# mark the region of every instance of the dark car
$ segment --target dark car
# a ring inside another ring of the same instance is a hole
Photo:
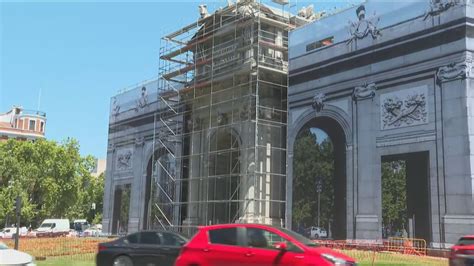
[[[460,238],[458,242],[451,248],[451,252],[449,260],[449,266],[474,266],[474,235],[468,235]]]
[[[182,247],[188,240],[184,237],[176,233],[167,231],[143,231],[128,235],[113,241],[105,243],[100,243],[98,247],[98,253],[96,257],[96,264],[99,266],[139,266],[143,265],[150,266],[156,265],[163,266],[170,266],[174,265],[175,261],[179,254]]]

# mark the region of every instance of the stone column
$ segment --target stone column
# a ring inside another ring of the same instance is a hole
[[[130,207],[129,218],[128,233],[131,233],[139,231],[141,222],[143,218],[144,202],[144,188],[143,186],[145,182],[146,178],[146,163],[144,157],[144,153],[143,149],[144,143],[144,137],[138,137],[134,139],[134,148],[132,162],[132,167],[133,179],[131,184]]]
[[[375,83],[367,85],[355,88],[353,94],[353,98],[356,107],[353,116],[356,122],[357,138],[355,141],[357,144],[357,171],[355,174],[357,177],[356,189],[357,193],[357,211],[355,219],[356,229],[356,239],[379,239],[381,236],[381,192],[380,194],[381,181],[380,158],[377,157],[375,132],[377,132],[377,118],[376,106],[373,100],[375,95],[376,87]]]
[[[114,185],[113,178],[114,178],[113,174],[115,170],[115,164],[114,166],[115,158],[115,146],[110,140],[107,151],[106,174],[104,190],[103,215],[102,224],[103,232],[107,233],[111,233],[112,227],[112,213],[114,192],[113,191]]]
[[[203,153],[203,144],[201,143],[206,143],[203,138],[204,133],[200,132],[196,132],[191,135],[190,143],[191,145],[189,163],[188,199],[188,203],[187,216],[183,222],[183,226],[192,226],[200,224],[199,217],[203,218],[204,213],[199,213],[199,210],[202,209],[197,202],[202,201],[200,194],[200,180],[198,179],[202,174],[201,168],[208,165],[203,165],[207,158],[202,157],[208,154],[200,155],[196,156],[195,154],[199,154]]]
[[[443,218],[445,242],[450,243],[454,243],[460,235],[471,233],[474,231],[474,199],[473,195],[474,191],[473,183],[474,173],[474,103],[474,94],[471,87],[474,83],[472,79],[474,75],[472,59],[468,53],[468,57],[462,60],[440,68],[437,73],[438,84],[441,88],[442,96],[442,104],[443,108],[442,113],[443,121],[444,175],[446,212]]]
[[[245,223],[260,222],[257,216],[257,205],[255,201],[256,197],[256,188],[255,183],[257,176],[257,172],[260,166],[258,165],[257,160],[255,137],[257,133],[256,128],[256,123],[252,122],[245,122],[241,135],[242,139],[244,154],[242,157],[241,170],[243,174],[241,184],[241,197],[242,203],[239,207],[242,213],[239,218],[239,222]]]

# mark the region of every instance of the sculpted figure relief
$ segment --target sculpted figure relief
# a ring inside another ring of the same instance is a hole
[[[148,104],[148,97],[146,87],[142,87],[141,92],[140,98],[137,100],[137,104],[136,111],[137,111],[142,108],[146,107]]]
[[[316,112],[320,112],[323,108],[324,106],[324,102],[326,98],[326,95],[323,93],[317,93],[313,98],[312,102],[312,106],[313,108]]]
[[[118,103],[118,99],[115,97],[113,97],[112,109],[112,113],[115,115],[118,115],[120,110],[120,107]]]
[[[377,29],[377,25],[380,20],[379,18],[375,19],[366,19],[365,15],[366,11],[364,5],[362,5],[357,8],[356,13],[358,18],[358,22],[350,22],[349,29],[350,35],[351,33],[351,37],[346,44],[351,44],[355,40],[359,39],[363,39],[369,35],[374,39],[381,35],[380,31]]]

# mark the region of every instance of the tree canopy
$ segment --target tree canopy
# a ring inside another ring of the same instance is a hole
[[[388,235],[393,235],[394,233],[403,229],[407,229],[407,197],[406,174],[406,161],[393,161],[391,162],[382,162],[382,213],[383,225]]]
[[[320,207],[321,213],[320,218],[321,226],[328,228],[329,220],[333,220],[334,196],[334,160],[333,145],[330,139],[327,138],[321,141],[317,140],[317,136],[310,131],[310,128],[305,128],[299,135],[295,143],[293,166],[294,171],[293,192],[293,224],[296,226],[310,226],[317,225],[318,198],[316,184],[320,178],[322,185],[322,191],[320,197],[321,202]]]
[[[293,224],[297,230],[302,227],[305,227],[317,225],[317,208],[318,200],[316,187],[316,183],[320,177],[322,182],[321,203],[321,212],[320,216],[321,226],[327,229],[329,221],[334,219],[334,210],[335,206],[334,197],[334,150],[332,142],[327,138],[321,141],[317,139],[317,135],[312,133],[310,127],[302,130],[295,141],[293,165]],[[382,163],[382,217],[385,230],[387,234],[392,234],[407,227],[407,197],[406,174],[406,161],[391,161]]]
[[[79,152],[79,143],[71,138],[61,143],[47,140],[38,140],[34,142],[26,141],[9,140],[5,142],[0,142],[0,225],[14,224],[14,203],[17,196],[21,196],[22,202],[21,214],[23,225],[37,226],[44,218],[67,218],[71,220],[76,219],[86,218],[91,222],[98,222],[101,218],[103,190],[104,176],[93,177],[91,172],[95,165],[94,157],[88,156],[82,157]],[[95,210],[91,209],[93,202],[96,206]]]

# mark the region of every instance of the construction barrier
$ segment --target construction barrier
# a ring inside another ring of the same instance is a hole
[[[422,239],[404,238],[388,238],[390,239],[378,240],[315,240],[314,242],[322,246],[338,250],[354,258],[358,262],[365,265],[431,265],[435,266],[448,265],[448,260],[445,258],[433,257],[427,256],[427,252],[426,241]]]
[[[359,264],[366,265],[428,265],[437,266],[448,265],[447,259],[427,256],[426,242],[413,239],[394,238],[392,239],[372,241],[366,240],[344,240],[340,241],[322,240],[314,241],[320,245],[334,249],[353,257]],[[104,237],[98,238],[88,237],[84,238],[74,237],[56,237],[54,238],[21,238],[19,244],[19,250],[27,253],[35,257],[39,260],[53,261],[59,259],[72,262],[85,262],[93,266],[99,243],[112,241],[115,237]],[[3,239],[2,241],[10,247],[14,247],[14,241],[10,239]]]
[[[426,251],[427,253],[426,241],[423,239],[408,238],[404,238],[390,237],[385,244],[387,246],[388,250],[389,251],[412,255],[418,255],[423,256],[427,254]]]
[[[113,240],[113,238],[87,238],[65,237],[55,237],[51,238],[43,237],[41,238],[20,238],[19,243],[19,250],[27,253],[34,257],[38,260],[42,260],[50,258],[59,257],[73,256],[75,261],[84,261],[93,260],[97,252],[99,243],[107,242]],[[14,247],[14,240],[10,239],[2,239],[1,242],[12,248]]]

